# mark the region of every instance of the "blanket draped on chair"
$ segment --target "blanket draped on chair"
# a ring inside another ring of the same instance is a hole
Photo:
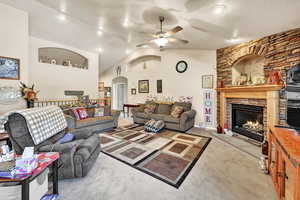
[[[37,145],[49,138],[55,135],[59,132],[67,128],[67,124],[66,120],[62,111],[59,107],[55,106],[47,106],[49,107],[34,108],[10,112],[9,115],[15,113],[17,113],[21,115],[25,118],[29,132],[35,145]]]

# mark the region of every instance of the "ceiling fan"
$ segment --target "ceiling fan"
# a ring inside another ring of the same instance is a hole
[[[161,49],[166,46],[169,42],[179,42],[185,44],[189,43],[187,42],[189,41],[185,40],[174,37],[175,34],[183,30],[184,29],[180,26],[177,26],[170,30],[171,31],[165,32],[163,30],[163,23],[165,19],[165,17],[161,16],[159,16],[160,26],[160,31],[154,34],[151,34],[154,39],[150,40],[147,42],[139,44],[135,47],[143,47],[154,43],[155,44]]]

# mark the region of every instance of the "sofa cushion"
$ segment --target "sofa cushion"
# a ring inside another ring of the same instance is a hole
[[[150,115],[146,113],[142,112],[136,112],[135,115],[136,117],[146,119],[150,119]]]
[[[180,118],[175,118],[170,115],[168,115],[164,117],[164,121],[168,123],[174,123],[179,124],[180,122]]]
[[[113,117],[111,116],[104,116],[102,117],[97,117],[89,118],[82,120],[77,121],[76,124],[76,128],[80,128],[88,126],[92,126],[97,124],[106,123],[108,121],[112,121],[113,119]]]
[[[156,112],[158,114],[162,114],[169,115],[172,107],[172,104],[159,104]]]
[[[183,107],[184,111],[185,112],[191,110],[192,104],[187,102],[175,102],[172,107],[171,113],[175,108],[176,106],[180,106]]]
[[[156,120],[164,120],[164,116],[165,117],[169,115],[159,114],[150,114],[150,118]]]
[[[79,145],[78,149],[81,148],[87,148],[89,152],[89,153],[93,153],[93,152],[99,144],[100,143],[99,136],[95,134],[94,135],[82,141]]]

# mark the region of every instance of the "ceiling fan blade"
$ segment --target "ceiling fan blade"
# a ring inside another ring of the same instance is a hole
[[[165,35],[165,36],[169,37],[167,36],[171,36],[177,33],[178,32],[179,32],[184,29],[180,26],[176,26],[176,27],[167,32]]]
[[[149,45],[153,43],[154,41],[155,40],[150,40],[150,41],[136,45],[136,47],[141,47]]]
[[[173,38],[169,38],[167,39],[171,42],[180,42],[184,44],[188,44],[190,42],[188,40],[178,39],[180,38],[171,37]]]
[[[158,37],[157,34],[146,32],[138,32],[139,34],[150,37],[157,38]]]

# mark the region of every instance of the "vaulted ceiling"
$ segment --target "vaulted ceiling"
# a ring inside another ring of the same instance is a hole
[[[158,17],[163,15],[166,19],[164,28],[167,30],[179,25],[184,29],[176,36],[183,39],[189,40],[189,44],[185,45],[176,43],[166,47],[169,48],[193,48],[213,50],[234,44],[294,28],[300,27],[300,0],[0,0],[0,3],[8,4],[19,9],[25,10],[29,13],[30,35],[52,41],[61,43],[93,52],[97,52],[101,54],[101,70],[104,70],[113,65],[127,54],[135,50],[137,44],[141,43],[151,38],[150,33],[156,33],[159,29],[159,24]]]

